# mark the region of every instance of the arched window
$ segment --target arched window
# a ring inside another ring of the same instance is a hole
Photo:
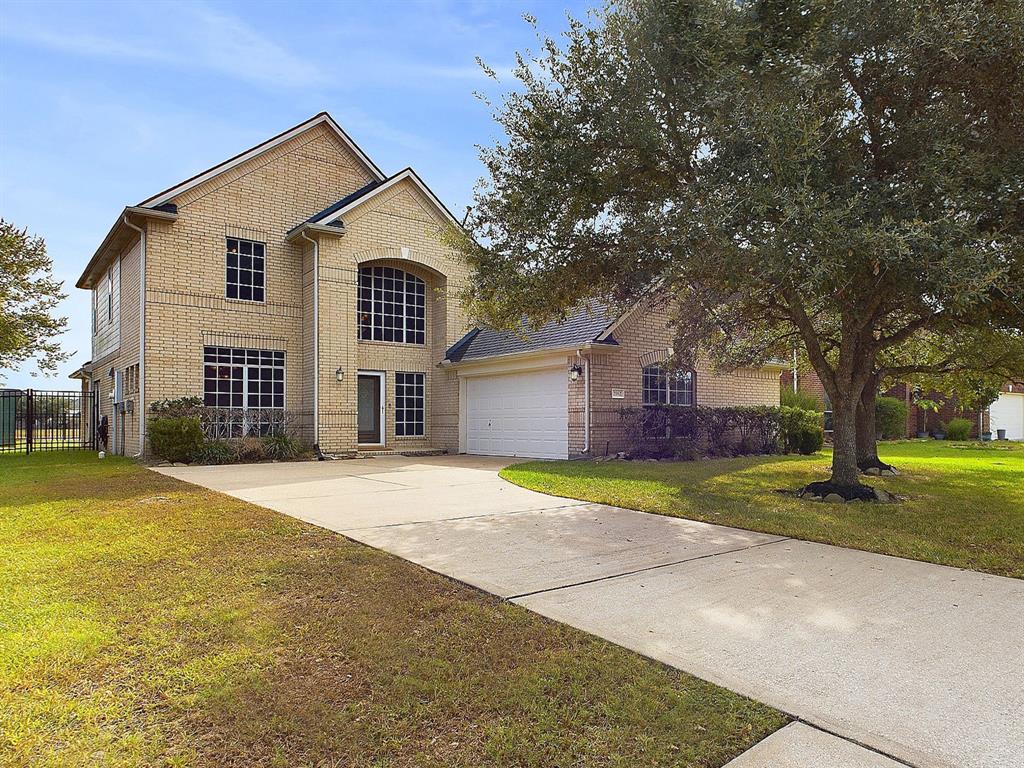
[[[397,268],[381,266],[371,266],[359,268],[358,322],[360,339],[365,340],[419,344],[425,344],[425,283],[421,278]]]
[[[667,371],[657,364],[653,364],[644,367],[642,373],[642,387],[643,405],[662,405],[693,406],[695,401],[695,373],[691,370],[681,370]]]

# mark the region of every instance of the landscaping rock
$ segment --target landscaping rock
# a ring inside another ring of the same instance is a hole
[[[874,491],[876,499],[880,502],[887,503],[891,502],[892,498],[890,494],[883,489],[875,488]]]
[[[880,468],[872,466],[863,471],[865,475],[875,476],[879,476],[882,472]]]
[[[880,472],[881,475],[890,476],[898,476],[899,473],[894,469],[885,469]]]
[[[846,500],[840,495],[836,493],[828,493],[823,499],[824,502],[829,503],[844,503]]]

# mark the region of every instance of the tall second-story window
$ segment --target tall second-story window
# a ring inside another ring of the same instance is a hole
[[[265,244],[258,242],[236,238],[227,238],[226,275],[226,298],[246,301],[263,302],[265,298]]]
[[[359,339],[364,340],[420,344],[425,344],[425,283],[421,278],[397,268],[378,266],[359,268],[358,324],[359,328]]]

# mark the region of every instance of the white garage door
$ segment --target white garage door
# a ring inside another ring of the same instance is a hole
[[[568,458],[568,420],[567,377],[563,368],[550,370],[467,379],[466,393],[467,437],[467,452],[471,454],[545,458]]]
[[[998,429],[1005,429],[1007,438],[1013,440],[1024,440],[1024,394],[1010,393],[1004,393],[990,406],[990,429],[995,437]]]

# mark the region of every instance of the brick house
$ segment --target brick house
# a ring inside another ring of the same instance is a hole
[[[84,387],[98,392],[111,452],[134,455],[145,451],[146,409],[156,400],[199,395],[208,406],[243,414],[287,413],[299,434],[328,452],[441,450],[509,455],[562,457],[615,449],[619,445],[618,412],[622,406],[665,401],[685,405],[779,404],[778,368],[750,369],[722,376],[702,367],[684,374],[670,374],[658,367],[666,359],[672,336],[665,311],[632,311],[621,317],[585,310],[524,337],[471,327],[458,298],[469,276],[467,266],[438,236],[458,222],[411,168],[387,177],[327,113],[322,113],[202,173],[123,210],[76,283],[92,297],[92,360],[75,373]]]
[[[907,406],[907,417],[903,437],[914,438],[920,435],[933,435],[955,418],[966,418],[972,423],[970,438],[977,439],[983,432],[991,432],[995,437],[1002,429],[1007,440],[1024,440],[1024,382],[1011,382],[1004,384],[1000,395],[989,407],[981,410],[962,406],[956,398],[937,391],[915,393],[914,389],[909,383],[899,382],[880,394],[900,400]],[[798,389],[814,396],[828,409],[828,399],[820,379],[813,370],[797,372]],[[793,384],[793,371],[788,370],[781,372],[780,383],[784,389],[791,389]],[[922,398],[937,404],[938,410],[922,408],[916,404]]]

